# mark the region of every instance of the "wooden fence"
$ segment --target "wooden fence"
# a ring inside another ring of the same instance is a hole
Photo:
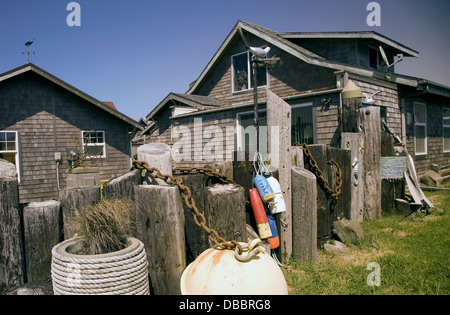
[[[0,254],[0,294],[9,287],[28,282],[41,281],[50,277],[51,248],[62,240],[73,236],[67,228],[68,220],[79,213],[86,206],[105,198],[129,198],[137,204],[136,227],[134,233],[145,245],[148,256],[151,289],[153,294],[180,294],[179,281],[184,268],[201,253],[212,245],[205,232],[196,225],[192,212],[187,206],[178,187],[148,178],[148,171],[134,170],[104,184],[102,193],[99,187],[70,188],[61,191],[59,201],[29,204],[24,207],[19,206],[17,178],[0,176]],[[325,192],[305,162],[301,147],[289,147],[285,152],[283,168],[289,167],[290,173],[277,171],[274,175],[289,188],[289,209],[283,218],[288,226],[278,224],[282,244],[276,253],[282,261],[292,257],[299,262],[316,262],[317,246],[331,237],[332,221],[342,218],[358,220],[378,218],[381,212],[381,179],[378,179],[379,165],[372,155],[377,154],[376,150],[379,142],[363,133],[342,133],[342,148],[334,148],[324,145],[310,145],[309,150],[332,189],[336,187],[336,165],[327,163],[331,159],[336,161],[342,172],[342,190],[336,202]],[[238,184],[222,184],[212,181],[210,176],[203,174],[181,175],[186,186],[190,188],[198,210],[205,215],[207,225],[215,230],[227,240],[248,241],[248,226],[255,228],[252,211],[245,202],[248,198],[248,191],[253,185],[253,163],[246,152],[236,152],[234,161],[208,167],[227,173]],[[377,133],[379,114],[376,109],[370,108],[370,113],[361,108],[362,124],[366,131]],[[167,170],[171,159],[147,157],[151,166]],[[352,164],[356,158],[359,163],[359,183],[355,184],[355,176]]]

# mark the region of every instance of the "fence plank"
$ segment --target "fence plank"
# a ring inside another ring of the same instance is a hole
[[[316,178],[314,174],[307,170],[299,167],[292,167],[292,231],[293,237],[292,254],[294,259],[298,262],[308,262],[312,263],[316,262],[317,256],[317,191]]]

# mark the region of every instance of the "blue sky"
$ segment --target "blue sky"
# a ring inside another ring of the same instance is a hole
[[[156,1],[142,0],[77,0],[81,8],[81,27],[69,27],[65,21],[69,13],[66,9],[69,0],[0,0],[0,74],[26,63],[26,56],[20,53],[25,47],[25,42],[37,38],[31,48],[37,55],[31,55],[31,62],[81,90],[102,101],[113,101],[121,112],[136,120],[146,115],[170,92],[186,92],[189,84],[197,78],[238,20],[244,20],[279,32],[302,31],[351,31],[374,30],[420,52],[420,58],[407,58],[396,66],[397,72],[424,78],[450,86],[450,0],[380,0],[381,14],[381,26],[369,27],[366,22],[368,0],[269,0],[228,0],[224,1],[206,0],[177,1],[173,0]]]

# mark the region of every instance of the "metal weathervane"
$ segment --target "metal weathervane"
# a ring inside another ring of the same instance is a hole
[[[27,55],[27,63],[29,63],[30,49],[29,49],[31,45],[32,45],[35,40],[35,38],[32,39],[34,40],[26,42],[25,45],[27,49],[26,53]],[[23,51],[20,53],[25,54],[25,52]],[[34,51],[31,53],[35,55],[35,52]]]

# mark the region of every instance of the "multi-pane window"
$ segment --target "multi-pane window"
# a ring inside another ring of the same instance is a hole
[[[292,129],[291,134],[292,144],[299,143],[314,144],[314,135],[313,112],[313,108],[311,103],[307,104],[292,106]]]
[[[88,157],[95,158],[105,158],[106,156],[105,131],[92,130],[94,131],[82,131],[83,146],[83,150],[87,148],[87,153]]]
[[[16,167],[19,182],[20,182],[19,161],[18,135],[16,131],[0,131],[0,158],[13,163]]]
[[[422,103],[415,102],[414,107],[415,141],[415,154],[427,154],[427,135],[426,118],[427,120],[426,111],[426,105]]]
[[[253,88],[254,84],[253,85],[252,65],[251,60],[249,52],[244,52],[231,57],[232,61],[232,82],[233,92],[236,92],[246,90]],[[263,86],[267,85],[267,70],[264,68],[257,68],[257,86]]]
[[[443,142],[444,142],[443,146],[444,152],[450,152],[450,108],[446,107],[444,107],[443,110]]]

